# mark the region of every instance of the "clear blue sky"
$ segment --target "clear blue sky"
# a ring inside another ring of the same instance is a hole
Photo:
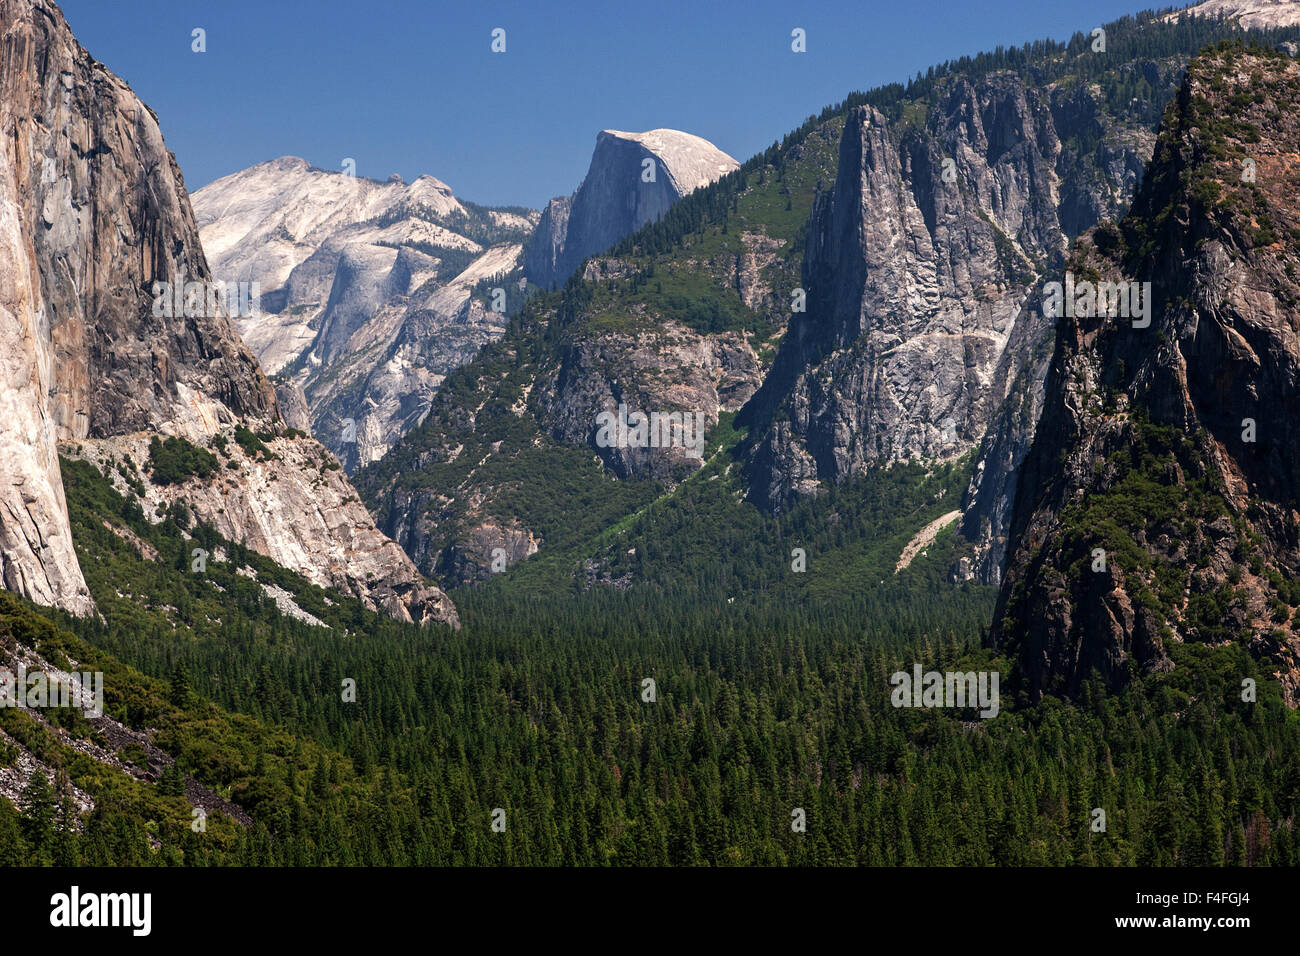
[[[948,58],[1045,37],[1058,39],[1161,2],[1102,0],[1085,4],[1060,0],[843,0],[805,5],[783,0],[672,0],[596,2],[386,0],[60,0],[82,46],[124,79],[158,113],[166,141],[178,158],[191,191],[223,175],[281,155],[298,155],[320,167],[337,169],[344,157],[355,157],[358,174],[380,179],[431,173],[449,184],[458,196],[486,204],[542,206],[549,197],[570,192],[584,176],[598,130],[673,127],[703,136],[742,161],[850,91],[901,80]],[[807,53],[791,53],[791,29],[807,30]],[[191,30],[206,29],[207,53],[191,52]],[[491,53],[491,30],[506,29],[506,53]]]

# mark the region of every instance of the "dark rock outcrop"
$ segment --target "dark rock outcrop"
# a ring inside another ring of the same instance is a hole
[[[1293,435],[1300,408],[1300,342],[1297,338],[1300,190],[1294,158],[1300,150],[1300,66],[1280,55],[1219,52],[1196,59],[1166,117],[1147,179],[1121,227],[1101,227],[1081,242],[1068,267],[1080,280],[1150,282],[1151,326],[1120,318],[1062,316],[1035,439],[1022,468],[992,643],[1015,657],[1032,698],[1050,692],[1074,693],[1095,671],[1110,687],[1123,686],[1137,674],[1170,668],[1172,642],[1241,643],[1279,677],[1289,704],[1300,702],[1300,648],[1295,619],[1299,597],[1291,583],[1300,569],[1300,447]]]

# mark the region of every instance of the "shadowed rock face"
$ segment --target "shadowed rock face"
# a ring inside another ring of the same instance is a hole
[[[550,203],[524,253],[524,267],[528,280],[545,288],[563,285],[586,258],[605,250],[640,227],[661,217],[679,198],[739,167],[738,162],[702,138],[675,130],[661,129],[638,134],[607,129],[599,134],[587,176],[572,197],[554,199]]]
[[[571,267],[565,278],[561,278],[562,262],[565,258],[565,243],[574,196],[563,196],[551,199],[542,214],[533,236],[524,248],[523,263],[525,274],[544,289],[560,285],[572,271]]]
[[[991,642],[1015,656],[1030,694],[1074,693],[1093,671],[1114,688],[1143,672],[1169,669],[1172,642],[1242,643],[1280,679],[1289,704],[1300,702],[1300,650],[1290,583],[1300,568],[1300,447],[1293,435],[1300,409],[1300,341],[1297,337],[1300,188],[1294,157],[1300,149],[1300,67],[1282,57],[1217,53],[1194,60],[1184,86],[1168,110],[1147,180],[1120,228],[1101,227],[1081,243],[1069,266],[1080,277],[1150,282],[1154,305],[1149,329],[1115,318],[1061,318],[1036,439],[1023,465],[1011,529],[1011,548]],[[1253,162],[1254,182],[1243,176],[1245,160]]]
[[[94,609],[73,552],[57,459],[57,442],[68,441],[89,449],[122,436],[161,431],[201,442],[242,422],[255,429],[278,430],[282,424],[274,390],[238,336],[224,308],[202,308],[170,317],[154,307],[155,283],[208,282],[211,278],[179,169],[163,142],[156,118],[128,87],[80,48],[58,8],[47,0],[1,0],[0,129],[0,335],[4,346],[0,385],[0,570],[5,585],[35,600],[85,614]],[[351,582],[348,549],[314,508],[306,513],[270,490],[247,507],[284,511],[283,542],[268,543],[264,553],[301,549],[303,570],[329,572],[338,583]],[[395,546],[388,576],[402,580],[411,595],[428,586]],[[246,506],[214,483],[212,508],[195,508],[203,518]],[[426,596],[452,621],[456,611],[439,591]],[[355,526],[374,526],[359,504],[353,504]],[[396,616],[425,617],[405,606]]]

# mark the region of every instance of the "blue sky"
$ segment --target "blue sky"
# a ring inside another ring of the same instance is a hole
[[[356,158],[357,174],[379,179],[430,173],[447,182],[458,196],[486,204],[542,206],[549,197],[570,192],[584,176],[598,130],[673,127],[703,136],[743,161],[848,92],[904,79],[944,59],[1043,37],[1060,39],[1146,6],[1133,0],[1098,0],[1089,4],[1044,0],[789,3],[764,0],[670,0],[568,3],[410,0],[60,0],[82,46],[124,79],[158,113],[167,143],[177,156],[191,191],[221,176],[278,155],[298,155],[323,168],[337,169],[345,157]],[[806,30],[807,53],[791,53],[791,30]],[[506,29],[506,53],[491,53],[491,31]],[[192,53],[192,30],[206,29],[206,53]]]

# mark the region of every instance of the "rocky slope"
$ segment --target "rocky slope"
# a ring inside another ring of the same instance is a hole
[[[395,176],[384,182],[318,169],[295,157],[283,157],[219,179],[194,194],[201,239],[215,275],[230,281],[257,282],[262,292],[260,313],[238,318],[239,331],[290,404],[306,407],[305,426],[337,454],[349,470],[378,458],[426,412],[430,398],[449,370],[461,364],[504,331],[505,319],[475,287],[496,277],[502,287],[517,282],[521,245],[538,219],[533,211],[486,209],[458,200],[447,185],[426,174],[408,185]]]
[[[85,614],[94,608],[72,551],[57,459],[57,442],[88,456],[111,456],[120,441],[145,442],[158,431],[202,444],[243,427],[274,436],[284,431],[274,390],[232,325],[227,308],[208,295],[212,281],[181,174],[165,145],[155,116],[126,86],[78,45],[59,9],[48,0],[1,0],[3,59],[0,69],[0,121],[4,136],[0,174],[0,322],[7,347],[0,401],[9,412],[0,439],[4,443],[0,547],[5,585],[37,601]],[[253,488],[247,469],[237,462],[229,476],[192,501],[194,513],[204,520],[251,526],[259,510],[277,514],[272,532],[254,546],[279,555],[296,553],[300,568],[409,619],[455,621],[455,610],[375,528],[361,507],[328,517],[304,499]],[[165,303],[161,284],[192,282],[193,297]],[[287,457],[280,463],[285,485],[310,482]]]
[[[252,441],[244,434],[245,448],[233,428],[208,435],[209,449],[220,465],[215,474],[161,482],[151,461],[149,432],[65,445],[64,456],[88,460],[111,478],[118,491],[129,496],[134,489],[147,518],[160,522],[179,503],[229,541],[237,541],[317,585],[359,598],[366,607],[379,610],[398,620],[422,624],[457,622],[456,609],[444,593],[420,577],[399,545],[380,532],[333,455],[310,437],[283,431]]]
[[[134,730],[105,712],[84,718],[84,725],[90,732],[76,735],[48,716],[49,712],[40,708],[25,708],[22,713],[62,748],[91,759],[100,771],[112,775],[121,774],[139,781],[157,782],[177,761],[155,744],[156,731]],[[82,686],[81,676],[56,666],[33,649],[7,634],[0,642],[0,668],[14,675],[22,667],[29,673],[47,674],[51,685],[57,684],[82,713],[94,714],[96,707],[92,688]],[[13,755],[7,765],[0,766],[0,795],[15,805],[21,805],[23,792],[36,774],[42,774],[55,789],[68,772],[47,756],[43,759],[0,728],[0,751],[8,750]],[[184,776],[184,794],[190,808],[202,808],[206,814],[223,813],[243,826],[251,826],[252,818],[237,806],[188,776]],[[68,781],[65,785],[79,816],[96,807],[95,797]],[[138,754],[139,764],[125,758],[127,754]]]
[[[1149,281],[1154,304],[1149,328],[1118,318],[1061,317],[1037,435],[1024,464],[1011,529],[1012,546],[991,642],[1016,658],[1028,692],[1075,692],[1094,670],[1109,686],[1121,686],[1140,674],[1174,667],[1182,644],[1241,643],[1280,679],[1288,704],[1300,704],[1300,641],[1297,637],[1295,576],[1300,567],[1300,455],[1292,434],[1300,403],[1300,282],[1300,183],[1294,158],[1300,151],[1300,66],[1283,55],[1226,50],[1198,58],[1168,111],[1147,180],[1120,228],[1102,226],[1086,239],[1067,265],[1083,281]]]
[[[611,329],[579,317],[557,343],[546,341],[546,327],[559,327],[564,304],[556,294],[530,301],[514,330],[455,373],[434,400],[428,418],[381,461],[355,476],[382,529],[399,541],[420,567],[447,580],[478,581],[571,536],[567,510],[578,506],[583,534],[596,532],[625,505],[662,481],[669,486],[699,469],[721,415],[734,411],[756,387],[761,374],[757,356],[744,336],[734,331],[711,335],[665,319]],[[674,413],[691,420],[690,447],[681,431],[671,431],[669,443],[659,447],[600,442],[601,415],[616,419],[621,407],[631,413]]]
[[[562,286],[587,257],[603,251],[647,223],[662,217],[678,199],[738,168],[740,163],[702,138],[676,130],[659,129],[638,133],[608,130],[600,131],[587,175],[572,196],[552,199],[523,255],[523,267],[528,280],[546,289]]]

